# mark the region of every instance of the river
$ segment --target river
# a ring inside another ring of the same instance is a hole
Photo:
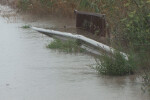
[[[29,24],[39,26],[48,26],[58,27],[64,24],[60,23],[60,19],[49,19],[49,21],[42,21],[40,23],[39,19],[31,22],[29,21],[25,21],[24,19],[16,17],[15,12],[8,7],[4,6],[0,6],[0,100],[149,100],[150,98],[148,93],[144,93],[141,89],[142,84],[141,79],[133,75],[134,76],[113,77],[99,75],[95,70],[90,68],[89,65],[94,64],[95,62],[94,58],[89,55],[80,53],[78,54],[68,54],[55,51],[46,48],[46,45],[52,41],[53,39],[49,37],[34,31],[30,29],[25,29],[19,28],[27,23]]]

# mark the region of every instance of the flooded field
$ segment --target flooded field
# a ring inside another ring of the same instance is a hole
[[[0,6],[0,100],[149,100],[150,98],[148,93],[143,93],[141,89],[142,83],[138,77],[134,76],[115,77],[105,76],[98,75],[96,71],[87,66],[96,63],[93,57],[86,54],[70,54],[60,53],[46,48],[46,46],[49,42],[53,40],[53,39],[30,29],[25,29],[19,28],[26,24],[33,25],[41,27],[51,27],[55,28],[60,27],[73,25],[69,27],[74,27],[74,21],[70,21],[66,24],[65,20],[61,21],[61,19],[53,18],[47,19],[43,19],[37,18],[30,20],[24,19],[15,14],[10,8],[4,6]]]

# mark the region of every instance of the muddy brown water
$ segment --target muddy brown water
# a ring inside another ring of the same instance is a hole
[[[96,63],[95,62],[94,58],[88,55],[82,54],[68,54],[56,52],[45,47],[49,42],[53,40],[53,39],[30,29],[25,29],[19,28],[24,24],[28,23],[32,25],[45,26],[49,25],[48,27],[60,25],[58,20],[46,21],[46,22],[42,21],[38,24],[39,20],[31,22],[30,23],[19,18],[9,17],[4,16],[4,11],[6,15],[11,13],[13,16],[12,10],[4,6],[0,6],[0,50],[0,100],[149,100],[150,98],[148,93],[143,93],[141,90],[142,82],[138,77],[134,76],[115,77],[105,76],[98,75],[96,71],[90,68],[88,65]]]

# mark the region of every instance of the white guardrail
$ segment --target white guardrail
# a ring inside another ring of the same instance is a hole
[[[105,51],[110,53],[114,53],[115,51],[115,49],[106,45],[101,43],[94,40],[81,35],[75,35],[70,33],[57,31],[53,30],[46,29],[34,27],[31,27],[31,29],[32,29],[39,32],[44,33],[46,33],[52,35],[56,35],[65,37],[69,37],[75,39],[81,40],[92,45],[101,49]],[[119,52],[126,58],[124,59],[128,60],[128,55],[126,53],[122,52]]]

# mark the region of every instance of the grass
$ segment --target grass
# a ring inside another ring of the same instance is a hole
[[[82,48],[81,48],[79,43],[76,41],[70,40],[62,41],[58,39],[56,39],[53,41],[48,45],[47,44],[47,48],[54,49],[52,50],[57,50],[62,52],[71,53],[78,53],[83,52],[86,50]]]
[[[27,11],[29,8],[30,3],[31,5],[31,1],[29,0],[18,0],[17,3],[18,1],[18,5],[17,6],[23,11]]]
[[[29,25],[25,25],[20,28],[22,28],[26,29],[31,27]]]
[[[133,61],[133,57],[131,57],[130,55],[129,60],[126,60],[123,55],[122,55],[118,52],[116,51],[113,56],[108,55],[104,54],[97,59],[96,62],[97,60],[97,65],[95,69],[101,74],[108,75],[120,76],[125,75],[129,75],[134,73],[136,69],[136,65],[134,59]]]
[[[73,11],[76,7],[78,3],[78,2],[70,0],[64,1],[66,0],[12,0],[12,3],[10,5],[13,7],[18,9],[19,11],[28,12],[32,14],[40,15],[44,15],[42,14],[47,15],[56,14],[66,16],[72,16],[74,15]]]

